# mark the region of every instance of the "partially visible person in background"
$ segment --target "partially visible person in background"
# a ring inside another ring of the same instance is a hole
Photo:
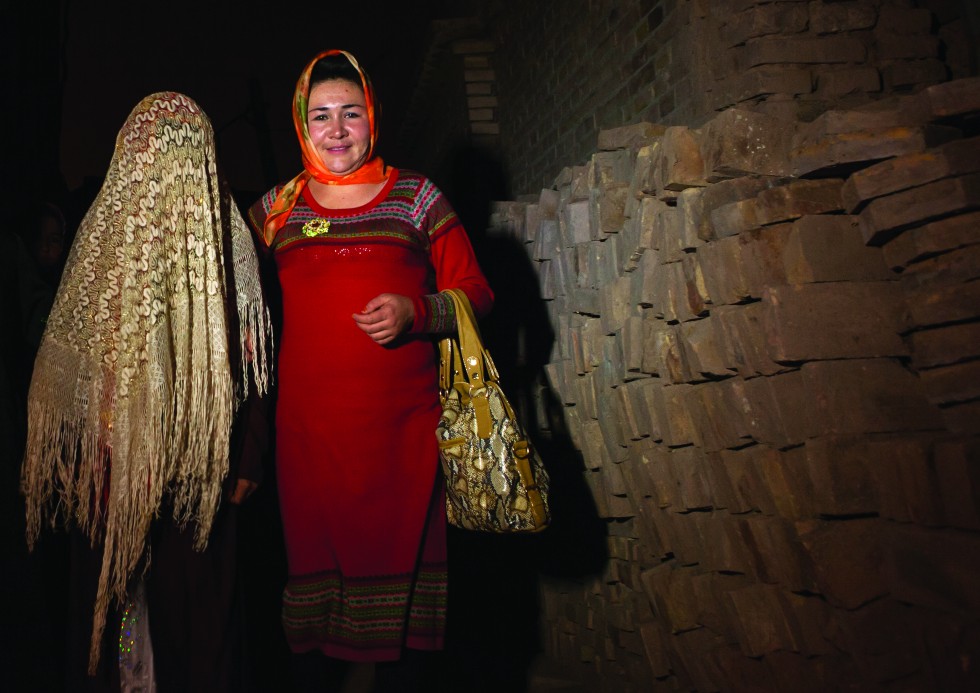
[[[65,218],[59,206],[47,201],[41,201],[27,207],[21,224],[14,233],[6,234],[3,242],[5,246],[3,263],[8,266],[1,279],[6,286],[3,294],[8,310],[16,311],[15,324],[5,323],[12,333],[4,343],[4,349],[17,364],[17,371],[14,375],[25,399],[36,354],[61,276],[65,261],[67,232]]]
[[[69,241],[65,217],[60,207],[54,203],[45,201],[40,203],[34,211],[33,222],[27,230],[26,244],[42,278],[46,283],[56,289],[60,280],[66,258]]]
[[[257,459],[265,442],[259,404],[270,380],[271,321],[264,300],[253,239],[219,172],[212,124],[196,102],[181,93],[160,92],[141,99],[122,126],[102,188],[78,228],[36,358],[28,399],[28,433],[20,480],[27,504],[27,542],[35,544],[45,526],[66,523],[72,531],[72,590],[67,691],[109,691],[132,687],[126,681],[157,691],[238,691],[234,653],[241,631],[235,621],[234,507],[248,496],[258,481],[237,463]]]

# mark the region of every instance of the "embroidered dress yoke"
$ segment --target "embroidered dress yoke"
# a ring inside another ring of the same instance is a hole
[[[445,507],[435,431],[440,412],[437,388],[437,356],[431,334],[455,325],[439,288],[462,287],[482,314],[488,310],[493,299],[465,233],[447,200],[427,178],[411,171],[393,171],[379,196],[363,207],[337,210],[321,208],[305,188],[271,244],[282,290],[282,328],[276,425],[278,481],[289,571],[283,602],[283,621],[290,647],[297,652],[319,649],[329,656],[356,661],[397,660],[402,646],[418,649],[442,648],[446,598]],[[354,323],[352,315],[381,293],[403,294],[415,302],[416,318],[411,330],[389,345],[378,345]],[[276,187],[254,204],[249,217],[258,234],[278,192]]]

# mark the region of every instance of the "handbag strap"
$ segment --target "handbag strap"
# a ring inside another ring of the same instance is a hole
[[[442,292],[448,295],[453,301],[455,309],[456,327],[456,337],[449,336],[440,340],[440,389],[445,390],[453,386],[453,382],[464,381],[474,388],[480,387],[487,381],[497,381],[500,377],[489,353],[483,345],[477,321],[468,297],[461,289],[447,289]]]
[[[439,341],[440,360],[439,387],[443,394],[453,387],[455,383],[467,383],[466,372],[462,367],[462,361],[459,342],[459,327],[462,312],[459,307],[459,299],[454,288],[441,291],[449,297],[453,303],[457,325],[456,334],[449,334]]]
[[[440,393],[444,393],[452,386],[454,370],[454,363],[458,362],[458,348],[456,348],[455,340],[451,335],[440,339],[438,344],[439,350],[439,387]]]
[[[459,289],[448,290],[455,303],[457,328],[462,364],[466,371],[466,378],[472,388],[482,387],[485,381],[484,362],[484,350],[478,326],[470,303],[465,293]]]
[[[446,390],[456,383],[466,383],[474,387],[482,386],[484,379],[482,352],[482,345],[479,334],[468,298],[460,289],[449,289],[442,291],[453,301],[456,324],[456,335],[447,336],[440,343],[441,364],[440,369],[440,388]]]
[[[488,439],[492,434],[492,420],[489,404],[488,391],[486,387],[484,363],[487,355],[483,347],[475,317],[467,296],[458,288],[445,291],[454,301],[457,332],[456,338],[451,337],[447,338],[451,352],[453,366],[452,388],[456,390],[463,401],[469,404],[475,417],[477,438]],[[443,392],[449,392],[447,387]]]
[[[450,289],[443,291],[454,301],[457,332],[456,336],[448,336],[440,341],[440,396],[444,397],[452,387],[472,405],[477,423],[477,434],[479,438],[485,439],[491,436],[492,417],[490,413],[487,383],[495,383],[499,392],[499,375],[491,356],[482,343],[478,325],[469,299],[461,289]],[[511,418],[515,416],[509,403],[501,390],[500,400]]]

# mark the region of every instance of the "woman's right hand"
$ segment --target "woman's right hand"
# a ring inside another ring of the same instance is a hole
[[[379,345],[385,345],[410,328],[415,318],[413,301],[402,294],[383,293],[368,302],[362,311],[352,316],[357,326]]]

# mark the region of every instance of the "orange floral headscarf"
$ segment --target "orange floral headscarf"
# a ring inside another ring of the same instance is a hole
[[[311,178],[325,184],[336,185],[381,183],[388,179],[388,170],[380,157],[373,155],[378,136],[378,126],[375,113],[375,95],[370,79],[351,54],[343,50],[329,49],[319,53],[306,65],[297,82],[293,102],[293,120],[301,148],[304,170],[286,184],[275,200],[263,228],[263,236],[267,245],[271,245],[276,233],[285,223],[296,202]],[[329,171],[323,163],[311,139],[308,128],[308,103],[312,70],[318,61],[326,57],[339,54],[345,56],[360,75],[370,129],[370,141],[366,161],[356,170],[346,175],[336,175]]]

